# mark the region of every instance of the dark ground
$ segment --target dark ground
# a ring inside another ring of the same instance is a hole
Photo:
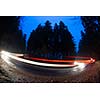
[[[58,76],[54,76],[40,75],[32,74],[28,72],[23,71],[18,68],[17,69],[15,65],[10,66],[1,59],[0,60],[0,82],[3,83],[99,83],[100,81],[100,61],[98,61],[95,63],[86,68],[87,69],[82,72],[78,74],[74,75],[66,75]]]

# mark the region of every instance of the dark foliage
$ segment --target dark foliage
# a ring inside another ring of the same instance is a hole
[[[49,21],[46,21],[45,25],[43,27],[40,23],[38,26],[36,29],[37,30],[33,30],[28,41],[28,44],[27,49],[28,53],[29,53],[37,57],[44,57],[52,59],[62,59],[66,56],[74,55],[76,54],[76,50],[72,35],[71,34],[68,30],[67,26],[61,21],[60,22],[58,26],[56,23],[53,30],[51,24]]]
[[[79,53],[80,55],[89,56],[93,57],[97,59],[100,59],[100,17],[96,16],[84,16],[86,17],[82,16],[81,18],[83,26],[84,26],[84,32],[81,32],[82,38],[79,44]]]
[[[26,36],[25,35],[23,36],[22,32],[23,31],[19,30],[20,17],[12,16],[0,16],[0,48],[11,52],[24,52],[25,51],[26,41]]]

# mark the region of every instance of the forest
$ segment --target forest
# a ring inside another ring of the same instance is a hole
[[[76,45],[74,39],[71,32],[68,29],[67,25],[65,25],[63,21],[59,21],[59,24],[55,23],[54,27],[51,26],[52,23],[48,20],[46,21],[44,25],[39,24],[36,29],[33,30],[30,34],[28,41],[26,41],[26,34],[28,33],[23,34],[22,30],[19,28],[20,24],[20,21],[21,17],[19,16],[0,16],[0,50],[6,50],[11,52],[22,53],[26,53],[31,55],[35,57],[42,57],[50,59],[65,59],[67,55],[68,56],[77,56],[75,55],[82,56],[89,56],[99,60],[100,58],[100,17],[98,16],[80,16],[82,24],[84,28],[84,31],[81,31],[81,39],[79,43],[78,53],[77,51],[76,53]]]

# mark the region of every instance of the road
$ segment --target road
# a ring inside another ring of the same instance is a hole
[[[93,64],[89,64],[89,66],[86,62],[85,64],[81,63],[80,67],[79,65],[77,66],[71,66],[71,68],[67,67],[69,66],[65,67],[60,67],[60,65],[58,69],[58,67],[55,68],[54,66],[53,68],[49,67],[50,68],[46,67],[48,68],[42,66],[42,67],[38,65],[34,65],[27,63],[19,61],[10,57],[6,57],[4,56],[5,59],[3,59],[9,66],[14,68],[13,70],[15,69],[20,72],[25,74],[22,76],[26,76],[25,77],[24,81],[20,81],[20,82],[80,82],[81,79],[81,83],[83,81],[81,77],[80,79],[80,76],[83,77],[83,73],[87,72],[88,69],[89,71],[89,67],[93,66]],[[8,67],[5,68],[6,70],[10,68]],[[14,82],[19,82],[19,81],[18,79],[17,81]],[[12,74],[15,74],[15,70],[14,73]],[[20,74],[15,75],[17,76]],[[11,75],[14,77],[16,76]],[[29,78],[26,79],[26,77],[27,77]],[[78,76],[77,77],[77,78],[74,77]],[[85,80],[87,79],[86,77]],[[11,68],[10,70],[12,70]],[[89,76],[90,78],[90,75]]]
[[[45,74],[52,75],[57,75],[66,74],[64,73],[69,74],[75,74],[79,73],[84,70],[85,70],[86,66],[92,61],[93,64],[94,60],[95,59],[90,58],[92,59],[82,60],[67,60],[69,59],[65,60],[52,60],[44,59],[29,57],[28,56],[24,58],[25,57],[21,54],[13,54],[6,51],[2,51],[1,54],[1,58],[6,62],[9,64],[13,64],[12,63],[16,65],[21,69],[28,71],[32,73],[38,74],[42,74],[47,75]]]

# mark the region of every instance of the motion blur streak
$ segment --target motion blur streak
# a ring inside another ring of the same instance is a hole
[[[73,68],[75,69],[72,70],[77,71],[78,70],[83,71],[85,68],[87,64],[84,63],[80,63],[75,61],[74,64],[79,66]]]
[[[10,64],[9,57],[3,54],[1,54],[1,58],[6,62],[9,64]]]
[[[46,63],[42,63],[34,61],[27,60],[22,58],[20,58],[14,55],[13,54],[6,51],[1,51],[1,55],[3,56],[3,59],[5,59],[4,57],[8,56],[6,57],[11,58],[25,63],[36,65],[40,66],[53,67],[73,67],[77,66],[78,62],[77,64],[70,64],[72,65],[64,64],[54,64]],[[7,60],[5,60],[5,61],[6,61]]]
[[[32,58],[31,56],[30,59],[32,59],[32,60],[37,60],[37,61],[46,61],[51,63],[51,62],[65,62],[66,63],[67,62],[73,63],[73,60],[51,60],[50,59],[48,60],[48,59],[43,59],[43,58]],[[88,60],[76,60],[77,62],[80,62],[80,63],[87,63],[88,64],[88,63],[91,63],[92,60],[92,58],[91,59],[89,57]],[[29,57],[26,57],[26,58],[29,58]],[[89,60],[90,59],[90,60]]]

